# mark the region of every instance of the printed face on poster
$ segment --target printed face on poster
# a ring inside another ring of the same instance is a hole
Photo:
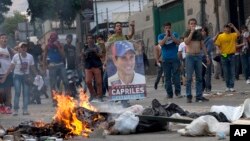
[[[108,78],[109,94],[109,98],[112,100],[120,100],[137,99],[141,99],[145,98],[146,94],[146,84],[144,68],[143,55],[143,47],[141,43],[139,42],[133,41],[129,41],[123,40],[125,41],[117,41],[113,43],[111,43],[108,47],[109,49],[107,50],[109,55],[108,54],[107,68]]]

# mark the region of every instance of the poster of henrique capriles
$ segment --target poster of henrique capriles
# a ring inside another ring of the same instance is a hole
[[[108,82],[109,92],[109,96],[110,100],[120,100],[137,99],[141,99],[145,98],[146,94],[146,84],[144,68],[143,55],[143,47],[141,43],[142,42],[122,40],[124,41],[117,41],[110,44],[108,51],[110,52],[108,56],[107,66]]]

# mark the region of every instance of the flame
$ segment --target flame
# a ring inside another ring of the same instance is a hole
[[[80,95],[79,93],[80,99],[80,101],[79,102],[73,98],[67,95],[60,94],[54,91],[53,92],[53,97],[57,102],[57,107],[55,116],[52,118],[56,121],[65,125],[65,127],[71,131],[69,134],[77,135],[81,135],[87,137],[92,131],[88,123],[89,122],[86,122],[78,120],[77,115],[75,111],[75,108],[79,107],[83,107],[91,111],[97,111],[97,109],[90,104],[88,100],[89,99],[87,95],[85,94],[83,89],[80,89]]]
[[[39,128],[47,126],[46,125],[46,123],[42,121],[36,121],[32,123],[33,125],[34,126]]]

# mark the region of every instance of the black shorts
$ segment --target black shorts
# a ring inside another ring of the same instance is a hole
[[[13,86],[13,73],[10,73],[7,77],[4,83],[1,83],[0,88],[5,88]],[[4,74],[0,74],[0,79],[2,79],[3,75]]]

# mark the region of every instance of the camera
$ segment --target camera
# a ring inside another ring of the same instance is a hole
[[[202,27],[197,25],[195,28],[195,30],[199,30],[203,28]]]
[[[167,34],[167,36],[170,37],[171,35],[170,31],[168,29]]]

